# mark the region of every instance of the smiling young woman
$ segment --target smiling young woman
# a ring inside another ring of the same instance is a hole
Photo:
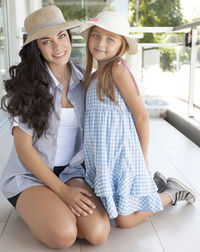
[[[82,166],[83,158],[83,132],[84,94],[82,82],[84,67],[73,63],[70,59],[71,51],[71,38],[69,30],[80,24],[74,21],[66,22],[60,10],[55,6],[48,6],[35,11],[27,17],[24,24],[28,36],[20,52],[21,62],[16,66],[10,68],[11,78],[5,82],[6,95],[2,98],[2,107],[10,113],[12,125],[12,132],[14,139],[14,144],[10,157],[1,177],[1,190],[10,203],[14,206],[21,217],[28,226],[35,237],[49,247],[54,248],[65,248],[71,246],[75,241],[77,237],[88,240],[91,244],[98,245],[107,239],[110,229],[108,216],[102,204],[85,181],[85,172]]]

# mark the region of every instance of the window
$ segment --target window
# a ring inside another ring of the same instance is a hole
[[[4,23],[5,18],[4,14],[7,12],[3,9],[6,7],[2,5],[2,0],[0,0],[0,99],[2,96],[4,91],[3,86],[3,80],[6,78],[8,66],[8,57],[6,45],[5,41],[6,33],[5,28],[6,30]]]

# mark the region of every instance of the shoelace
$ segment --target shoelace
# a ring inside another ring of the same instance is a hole
[[[174,205],[175,205],[177,201],[187,200],[186,199],[187,197],[190,193],[186,191],[180,191],[175,194],[175,199],[173,203],[171,204]]]

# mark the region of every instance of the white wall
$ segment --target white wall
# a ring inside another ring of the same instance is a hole
[[[32,12],[42,7],[42,0],[3,0],[6,1],[7,11],[7,18],[8,34],[6,43],[8,47],[9,57],[9,61],[10,65],[16,64],[20,61],[18,54],[21,47],[23,43],[24,20],[27,15]]]
[[[19,59],[18,53],[20,48],[22,44],[22,34],[23,22],[26,15],[26,4],[25,0],[7,0],[7,21],[6,19],[8,30],[8,34],[6,40],[6,44],[8,47],[9,57],[9,61],[10,65],[12,65],[18,63]]]
[[[27,8],[28,14],[29,14],[38,9],[42,7],[42,0],[27,0]]]
[[[144,68],[147,68],[151,66],[155,65],[159,67],[160,67],[160,51],[157,49],[152,49],[150,50],[145,50],[144,53]]]
[[[119,12],[123,15],[128,19],[129,10],[128,5],[129,7],[129,0],[114,0],[112,4],[112,5],[115,9],[115,11]]]

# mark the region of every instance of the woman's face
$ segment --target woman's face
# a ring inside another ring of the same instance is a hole
[[[60,66],[65,65],[68,61],[71,54],[71,44],[69,36],[66,30],[60,32],[48,35],[44,37],[37,39],[37,43],[38,47],[47,63],[50,68],[56,66]]]

